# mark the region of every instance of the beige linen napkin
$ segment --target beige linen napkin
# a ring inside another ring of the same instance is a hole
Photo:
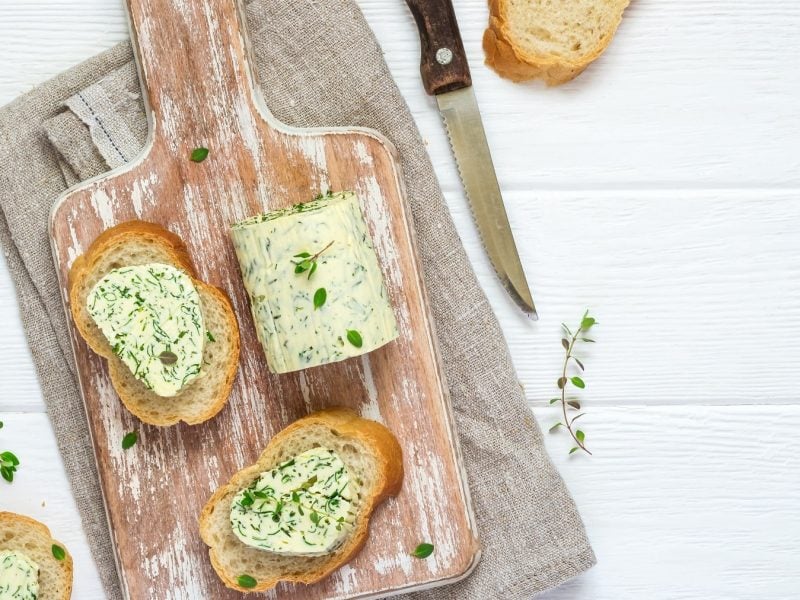
[[[589,568],[595,560],[575,505],[544,449],[542,438],[516,377],[501,330],[466,258],[416,126],[383,60],[379,47],[354,0],[254,0],[248,5],[247,18],[259,78],[269,107],[280,121],[299,126],[367,126],[383,132],[399,150],[433,314],[455,412],[483,548],[483,558],[473,575],[460,583],[414,596],[457,600],[526,599]],[[83,407],[76,386],[73,361],[47,234],[48,215],[54,199],[70,185],[129,161],[145,141],[146,126],[130,47],[126,42],[68,71],[0,110],[0,237],[18,293],[23,320],[61,452],[108,598],[121,598]]]

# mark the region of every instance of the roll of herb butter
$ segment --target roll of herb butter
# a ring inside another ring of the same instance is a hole
[[[232,226],[232,235],[259,340],[262,344],[269,367],[273,372],[284,373],[338,361],[372,351],[396,338],[398,330],[378,261],[357,196],[351,192],[329,193],[312,201],[251,217]]]

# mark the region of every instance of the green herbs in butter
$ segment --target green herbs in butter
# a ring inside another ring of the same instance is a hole
[[[114,352],[139,380],[157,395],[166,397],[175,396],[201,372],[205,334],[199,294],[190,277],[183,271],[167,264],[151,263],[112,270],[95,285],[87,299],[88,312],[108,340]]]
[[[39,566],[22,552],[11,550],[1,550],[0,555],[0,600],[37,600],[39,593]]]
[[[324,448],[314,448],[304,452],[264,473],[250,486],[237,493],[231,504],[230,519],[234,534],[243,544],[264,550],[287,555],[319,555],[331,552],[339,546],[352,529],[356,514],[354,503],[359,495],[345,465],[336,453]]]
[[[232,236],[258,335],[264,349],[269,367],[274,372],[283,373],[334,362],[369,352],[398,337],[397,325],[378,261],[358,199],[353,192],[341,192],[319,197],[312,201],[250,218],[232,226]],[[351,343],[352,331],[357,332],[360,343]]]

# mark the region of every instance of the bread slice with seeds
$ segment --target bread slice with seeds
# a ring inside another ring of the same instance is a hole
[[[38,579],[39,589],[38,600],[68,600],[71,596],[73,576],[73,560],[65,546],[52,538],[50,530],[43,524],[29,517],[9,512],[0,512],[0,552],[7,551],[21,553],[36,564],[39,569]]]
[[[183,421],[189,424],[198,424],[215,416],[227,402],[238,366],[239,350],[239,333],[237,321],[230,300],[224,292],[197,279],[195,270],[185,246],[179,237],[158,225],[142,221],[130,221],[106,230],[92,244],[87,252],[75,260],[69,272],[69,303],[76,329],[91,348],[107,360],[111,382],[126,408],[145,423],[166,426]],[[191,381],[175,397],[162,397],[150,390],[115,353],[108,341],[89,313],[87,299],[94,286],[106,275],[115,269],[152,263],[170,265],[188,274],[198,292],[205,328],[209,333],[202,354],[202,375]]]
[[[382,501],[399,493],[403,478],[402,451],[394,435],[382,424],[364,419],[347,409],[335,408],[314,413],[295,422],[276,435],[270,442],[255,464],[241,470],[213,494],[200,515],[199,524],[202,539],[210,547],[209,554],[212,565],[227,587],[244,592],[269,590],[281,581],[309,584],[319,581],[355,557],[367,540],[372,513]],[[285,555],[246,545],[234,533],[230,518],[232,504],[236,496],[258,479],[260,475],[312,448],[326,448],[338,454],[356,487],[351,492],[356,516],[351,529],[340,545],[327,554],[312,556]]]
[[[550,85],[561,84],[577,76],[606,49],[617,29],[630,0],[489,0],[490,14],[489,25],[484,34],[483,41],[487,64],[502,76],[515,81],[542,79]]]

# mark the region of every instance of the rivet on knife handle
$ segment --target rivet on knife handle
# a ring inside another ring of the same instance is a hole
[[[464,49],[457,24],[453,6],[450,0],[406,0],[418,26],[421,45],[421,61],[420,70],[424,86],[428,94],[435,95],[471,86],[471,77]]]

